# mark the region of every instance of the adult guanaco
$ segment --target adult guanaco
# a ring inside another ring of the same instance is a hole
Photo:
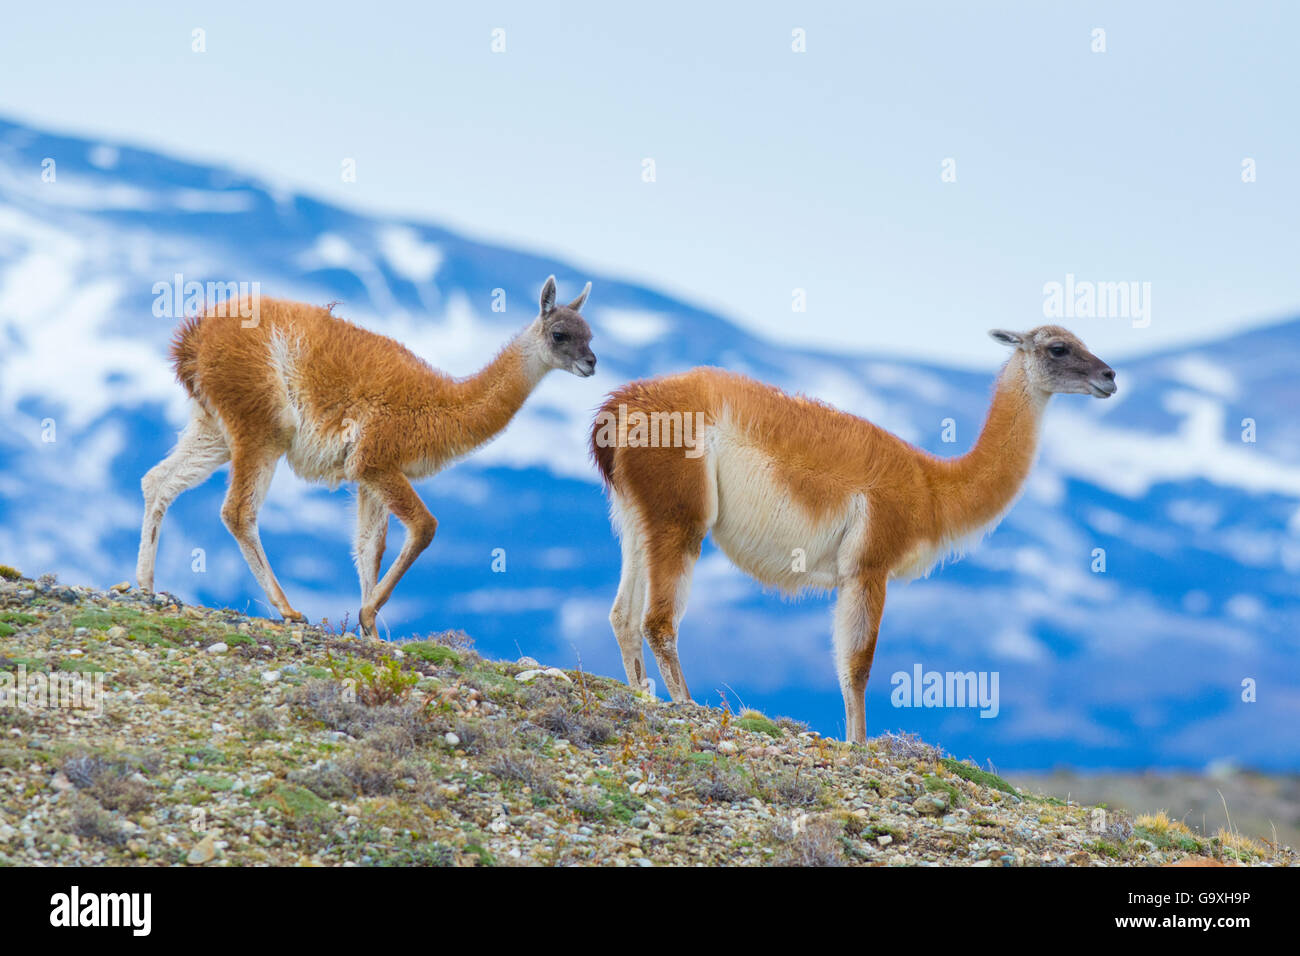
[[[611,513],[622,542],[622,574],[610,616],[630,686],[644,688],[643,640],[650,646],[673,701],[690,700],[677,653],[678,628],[684,612],[692,569],[707,533],[738,567],[763,583],[790,593],[837,590],[833,629],[835,660],[844,701],[847,739],[865,743],[865,694],[890,578],[919,577],[991,529],[1012,506],[1034,461],[1043,413],[1053,393],[1083,393],[1105,399],[1116,392],[1115,373],[1065,328],[1045,326],[1023,333],[994,330],[991,336],[1014,350],[999,374],[989,414],[974,447],[965,455],[941,460],[854,414],[712,367],[628,384],[611,393],[592,425],[591,450],[611,496]],[[665,427],[690,435],[689,447],[662,434]]]

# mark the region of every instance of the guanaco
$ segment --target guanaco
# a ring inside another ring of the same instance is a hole
[[[230,485],[220,513],[259,584],[285,620],[304,620],[286,599],[261,544],[256,520],[280,457],[304,480],[330,484],[357,483],[355,558],[363,597],[359,617],[363,632],[374,636],[376,615],[416,558],[432,541],[438,523],[411,486],[411,480],[431,475],[500,434],[547,372],[558,368],[586,378],[594,373],[597,360],[590,347],[592,331],[580,314],[592,284],[568,305],[557,305],[554,275],[542,286],[539,315],[479,373],[460,380],[436,370],[399,343],[333,315],[332,309],[276,300],[261,300],[250,328],[247,309],[219,308],[182,323],[170,348],[177,377],[192,399],[192,415],[175,448],[142,478],[145,506],[137,569],[139,587],[152,591],[159,529],[167,508],[181,492],[202,482],[228,460],[231,464]],[[390,513],[402,523],[407,534],[399,554],[381,580],[380,571]]]
[[[1083,393],[1106,399],[1116,392],[1115,373],[1065,328],[1045,326],[1023,333],[994,330],[991,336],[1014,350],[999,374],[987,419],[972,450],[952,459],[937,458],[867,421],[813,399],[791,395],[743,376],[711,368],[627,384],[611,394],[593,422],[590,448],[610,495],[612,518],[621,540],[622,573],[610,617],[630,686],[646,688],[642,641],[649,644],[673,701],[690,700],[677,653],[678,628],[685,610],[691,573],[707,533],[737,566],[764,584],[789,592],[837,591],[833,628],[835,660],[844,704],[848,740],[865,743],[865,695],[889,580],[919,577],[991,529],[1012,506],[1034,461],[1043,413],[1053,393]],[[693,439],[685,450],[675,438],[678,428]]]

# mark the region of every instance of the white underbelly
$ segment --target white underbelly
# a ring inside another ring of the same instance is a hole
[[[286,453],[286,460],[296,475],[308,481],[322,482],[334,487],[347,479],[345,466],[350,444],[343,441],[307,435],[300,431],[294,435],[289,449]]]
[[[847,537],[865,534],[865,503],[857,497],[839,513],[816,521],[774,477],[772,469],[758,448],[729,440],[722,430],[714,435],[711,450],[718,491],[718,509],[712,532],[715,542],[738,567],[765,584],[793,593],[806,590],[830,590],[836,587],[842,571],[842,556]]]
[[[321,427],[290,403],[286,402],[281,418],[289,441],[284,457],[294,473],[305,480],[325,483],[333,487],[353,477],[347,474],[348,458],[355,446],[360,427],[347,421],[342,429]]]

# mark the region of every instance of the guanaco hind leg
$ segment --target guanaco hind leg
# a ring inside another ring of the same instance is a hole
[[[176,445],[166,458],[151,469],[142,480],[145,505],[137,564],[137,583],[144,590],[153,590],[158,537],[163,518],[171,503],[183,492],[203,482],[219,467],[230,460],[230,450],[218,425],[207,413],[196,407],[194,415],[181,434]]]
[[[375,621],[378,610],[387,602],[395,586],[414,561],[431,542],[436,532],[437,521],[424,504],[405,476],[399,472],[368,476],[361,481],[405,527],[406,533],[402,548],[388,571],[374,588],[360,610],[360,623],[366,635],[377,636]]]
[[[355,542],[355,558],[359,576],[363,606],[370,600],[379,579],[379,573],[385,548],[389,513],[380,496],[364,485],[359,485],[357,493],[357,526]]]
[[[705,532],[703,528],[663,525],[647,530],[644,554],[647,566],[647,597],[641,625],[644,636],[652,651],[673,701],[690,701],[691,697],[682,673],[677,651],[678,628],[685,611],[690,587],[692,570],[699,557]]]
[[[642,554],[640,523],[634,514],[618,505],[616,497],[615,509],[618,509],[622,560],[619,588],[609,615],[609,619],[619,645],[629,686],[638,691],[649,690],[650,684],[645,668],[643,652],[644,639],[641,625],[644,615],[647,590],[647,571]]]

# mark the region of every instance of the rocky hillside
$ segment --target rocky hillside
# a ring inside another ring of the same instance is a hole
[[[1160,815],[1129,818],[1030,794],[913,738],[887,735],[862,748],[827,739],[789,720],[636,697],[619,681],[530,661],[487,661],[459,631],[395,643],[361,640],[338,626],[298,626],[180,603],[168,594],[146,594],[123,585],[104,591],[27,578],[0,566],[0,863],[106,865],[392,864],[473,865],[1123,865],[1218,861],[1294,865],[1296,852],[1229,832],[1205,839]]]

